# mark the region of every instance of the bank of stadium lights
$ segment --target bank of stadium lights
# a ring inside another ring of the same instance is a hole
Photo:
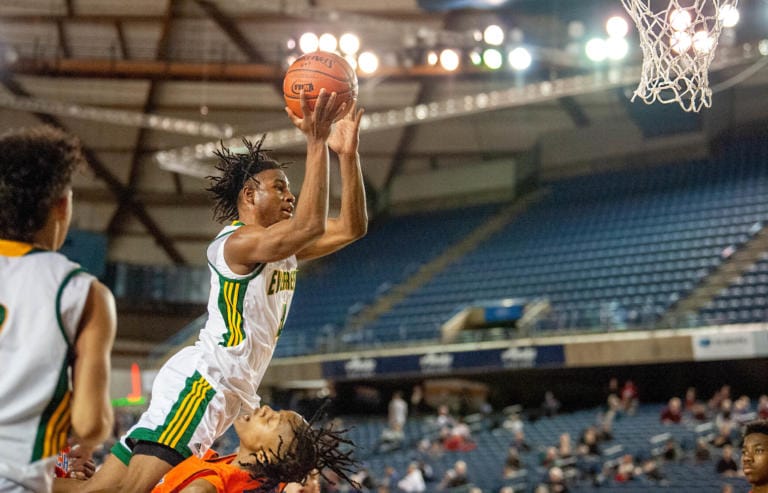
[[[719,19],[722,23],[723,27],[727,28],[731,28],[736,26],[740,19],[740,14],[737,7],[733,5],[723,5],[719,10],[718,15]]]
[[[764,56],[768,56],[768,39],[762,39],[758,44],[758,50],[760,54]]]
[[[313,52],[318,50],[319,46],[319,40],[318,36],[314,33],[310,32],[306,32],[300,36],[299,41],[299,48],[302,53],[308,53]]]
[[[353,56],[359,51],[360,47],[360,40],[358,36],[352,33],[343,33],[339,39],[339,48],[343,54]]]

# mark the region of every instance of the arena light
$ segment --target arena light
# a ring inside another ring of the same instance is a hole
[[[504,41],[504,32],[502,28],[497,25],[493,24],[488,26],[487,26],[483,33],[483,38],[486,44],[493,46],[500,46]]]
[[[605,41],[605,47],[607,58],[614,61],[618,61],[624,59],[627,55],[629,51],[629,45],[625,37],[611,37]]]
[[[730,28],[735,27],[738,23],[740,19],[740,13],[737,7],[728,4],[723,6],[719,9],[718,18],[722,23],[723,27]]]
[[[759,53],[764,56],[768,56],[768,39],[764,39],[759,42],[758,47]]]
[[[352,33],[343,33],[339,40],[339,46],[342,53],[349,55],[353,55],[357,53],[360,47],[360,40],[358,36]]]
[[[695,51],[699,53],[705,54],[710,52],[714,48],[715,42],[714,38],[706,31],[700,31],[695,33],[692,39],[692,44]]]
[[[338,44],[337,37],[330,33],[324,33],[319,37],[318,44],[318,48],[323,51],[330,52],[335,52],[337,48]]]
[[[610,38],[624,38],[628,34],[629,30],[629,26],[627,22],[623,17],[619,16],[613,16],[607,20],[606,25],[606,31]]]
[[[445,49],[440,53],[439,60],[440,64],[442,68],[448,71],[455,71],[458,67],[460,62],[459,53],[455,50],[449,49]]]
[[[530,52],[526,48],[522,47],[517,47],[510,52],[508,56],[508,60],[509,64],[513,69],[517,71],[521,71],[525,70],[529,68],[532,62],[532,57]]]
[[[681,54],[689,50],[692,44],[692,37],[688,33],[680,31],[682,32],[675,32],[670,38],[670,46],[673,51],[679,54]]]
[[[438,53],[433,50],[430,50],[426,55],[426,63],[431,66],[435,66],[438,63],[439,59]]]
[[[676,31],[681,32],[686,30],[690,27],[692,23],[692,19],[691,15],[687,10],[681,9],[674,9],[670,14],[669,25]]]
[[[358,57],[358,67],[363,73],[370,74],[375,73],[379,66],[379,61],[378,57],[374,52],[366,51],[361,53]]]
[[[319,40],[316,34],[311,32],[305,32],[299,39],[299,47],[302,53],[308,53],[313,52],[318,50],[319,44]]]
[[[587,56],[591,61],[596,62],[601,62],[605,60],[608,56],[608,52],[605,40],[601,38],[593,38],[588,41],[585,46],[585,52]]]
[[[480,50],[478,49],[473,49],[469,54],[469,58],[471,63],[475,66],[482,64],[482,54]]]
[[[483,63],[489,68],[494,70],[499,69],[502,65],[503,61],[501,52],[496,49],[490,48],[483,51]]]

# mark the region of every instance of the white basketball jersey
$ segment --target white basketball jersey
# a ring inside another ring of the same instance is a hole
[[[0,464],[21,465],[30,464],[55,455],[65,446],[70,426],[71,374],[70,367],[76,333],[93,277],[83,272],[80,266],[59,253],[37,250],[27,244],[0,239]]]
[[[225,227],[208,248],[207,255],[211,276],[211,288],[208,306],[208,319],[200,334],[197,345],[202,347],[203,358],[207,366],[205,370],[213,380],[221,383],[230,390],[238,394],[243,403],[251,408],[258,407],[260,399],[257,390],[269,364],[289,311],[295,287],[297,271],[297,261],[295,255],[283,260],[258,265],[254,271],[247,275],[239,275],[232,272],[224,259],[224,244],[229,237],[242,223],[237,222],[232,225]]]

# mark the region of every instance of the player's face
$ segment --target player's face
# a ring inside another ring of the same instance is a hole
[[[279,221],[292,218],[295,207],[295,196],[291,193],[289,182],[284,172],[279,169],[269,169],[261,172],[254,177],[257,183],[256,187],[253,191],[253,199],[257,209],[262,225],[266,227]]]
[[[294,437],[293,428],[304,423],[303,418],[295,412],[289,411],[275,411],[268,406],[262,406],[253,413],[239,416],[234,425],[242,446],[254,451],[260,450],[277,452],[282,437],[283,447],[287,447],[292,441]]]
[[[744,474],[750,483],[755,486],[762,485],[768,485],[768,435],[760,433],[753,433],[745,436],[742,452],[741,460]]]

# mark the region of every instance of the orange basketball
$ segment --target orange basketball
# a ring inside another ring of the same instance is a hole
[[[300,93],[303,88],[310,108],[314,109],[315,103],[321,88],[325,88],[328,93],[337,92],[336,104],[346,102],[349,110],[353,101],[357,100],[358,88],[357,76],[349,64],[341,56],[327,52],[317,51],[300,56],[288,69],[283,82],[283,91],[286,104],[297,116],[303,117],[300,102]]]

